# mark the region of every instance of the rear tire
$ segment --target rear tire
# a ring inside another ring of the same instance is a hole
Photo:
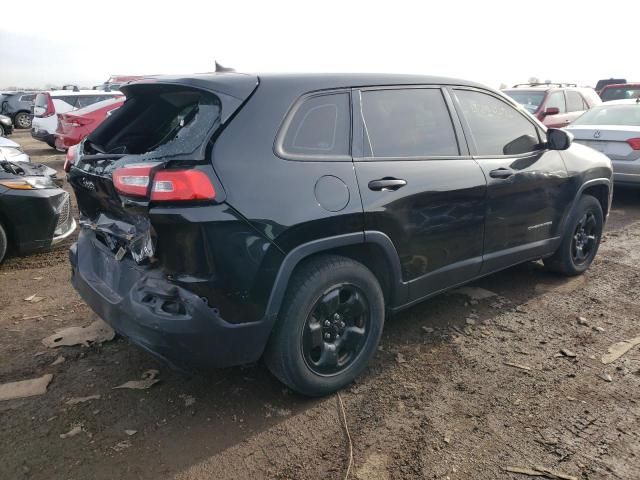
[[[568,220],[561,244],[557,251],[550,257],[543,260],[546,267],[550,270],[569,276],[575,276],[583,273],[588,269],[596,255],[601,239],[603,227],[603,215],[602,208],[598,200],[590,195],[583,195]]]
[[[31,117],[28,113],[24,112],[19,112],[21,113],[16,114],[14,119],[14,123],[16,127],[16,128],[23,129],[27,129],[31,128],[31,124],[32,122]]]
[[[320,396],[332,393],[350,383],[363,372],[377,348],[384,322],[385,310],[383,294],[380,285],[372,272],[363,265],[348,258],[331,255],[323,255],[308,260],[296,270],[290,281],[276,326],[269,341],[265,355],[265,361],[272,374],[296,392],[309,396]]]
[[[0,262],[1,264],[6,254],[7,249],[8,245],[8,242],[6,233],[2,224],[0,222]]]

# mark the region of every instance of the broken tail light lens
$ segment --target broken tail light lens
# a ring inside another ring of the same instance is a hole
[[[53,116],[55,113],[55,107],[52,98],[50,94],[47,94],[47,106],[45,111],[42,115],[43,118]]]
[[[75,160],[78,147],[78,145],[74,145],[70,147],[69,147],[67,151],[65,161],[63,166],[63,170],[68,174],[70,170],[72,165],[75,164]]]
[[[209,178],[204,172],[197,170],[166,170],[157,172],[154,178],[151,196],[151,201],[174,201],[197,200],[213,200],[215,197],[215,190]]]
[[[640,150],[640,137],[636,138],[632,138],[627,140],[627,142],[631,147],[634,150]]]
[[[154,174],[153,169],[157,164],[144,164],[124,167],[115,170],[112,177],[114,185],[119,193],[132,196],[146,197],[151,184],[150,200],[159,202],[176,201],[211,200],[215,199],[215,189],[210,179],[204,172],[192,169],[186,170],[162,170]]]

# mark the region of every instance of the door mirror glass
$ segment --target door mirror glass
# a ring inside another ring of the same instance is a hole
[[[544,112],[545,116],[554,115],[556,115],[560,113],[559,108],[557,107],[547,107]]]
[[[547,145],[550,150],[567,150],[571,145],[574,137],[571,133],[564,130],[558,129],[548,129],[547,134]]]

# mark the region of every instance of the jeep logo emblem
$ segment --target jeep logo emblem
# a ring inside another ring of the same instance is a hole
[[[83,188],[84,188],[91,191],[96,191],[96,187],[94,183],[90,180],[89,181],[86,177],[82,177],[79,182]]]
[[[601,131],[600,130],[596,130],[593,135],[593,138],[597,138],[596,139],[600,138],[601,134]]]

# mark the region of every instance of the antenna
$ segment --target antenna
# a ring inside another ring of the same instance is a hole
[[[215,72],[235,72],[235,69],[226,67],[223,66],[216,61],[215,62]]]

